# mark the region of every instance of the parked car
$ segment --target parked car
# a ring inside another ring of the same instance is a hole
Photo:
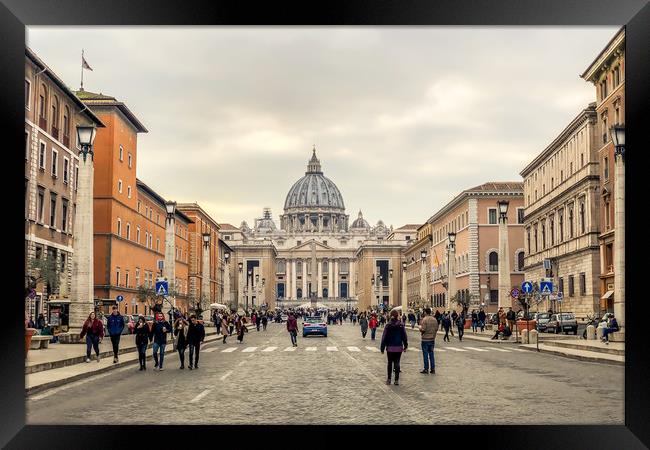
[[[327,338],[327,324],[318,316],[310,316],[304,318],[303,325],[303,337],[306,337],[308,335],[321,335]]]
[[[576,317],[572,312],[552,314],[546,324],[546,331],[551,331],[557,334],[561,332],[568,333],[568,331],[572,331],[574,335],[577,335],[578,326]]]
[[[547,324],[551,316],[551,314],[550,313],[540,312],[541,313],[536,313],[537,327],[537,331],[540,332],[545,332],[547,329]]]
[[[535,320],[535,317],[536,313],[528,311],[530,312],[526,315],[522,309],[517,315],[517,320]]]

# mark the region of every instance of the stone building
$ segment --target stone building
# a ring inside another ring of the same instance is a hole
[[[615,257],[616,253],[615,226],[615,202],[616,190],[615,151],[610,130],[615,125],[625,125],[625,28],[621,28],[597,56],[581,76],[584,80],[593,84],[596,88],[596,138],[595,143],[600,170],[599,215],[599,245],[600,249],[599,286],[601,296],[599,306],[601,311],[614,312],[615,290]]]
[[[526,280],[540,283],[542,278],[553,277],[555,290],[562,293],[560,303],[557,295],[547,296],[539,306],[539,310],[570,311],[581,317],[598,312],[600,293],[598,275],[600,267],[599,242],[599,207],[600,195],[597,112],[594,104],[590,104],[574,118],[564,130],[531,162],[521,172],[524,182],[525,212],[525,266]],[[544,269],[544,260],[550,260],[551,271]]]
[[[102,122],[31,49],[25,48],[25,262],[26,286],[36,281],[34,292],[26,301],[26,311],[36,320],[39,313],[47,313],[46,305],[49,300],[69,301],[72,270],[74,224],[76,209],[78,162],[77,125],[94,125],[100,128],[104,126]],[[35,260],[53,261],[52,267],[59,274],[58,286],[45,282],[39,269],[32,268]]]
[[[426,221],[432,228],[432,245],[430,249],[429,267],[433,275],[432,286],[433,308],[444,309],[447,303],[449,280],[449,270],[448,233],[452,232],[456,233],[455,250],[453,269],[455,281],[455,288],[451,295],[462,302],[469,304],[470,309],[483,307],[486,312],[496,312],[498,308],[499,238],[499,216],[497,201],[504,200],[509,201],[507,230],[508,246],[509,250],[510,286],[517,287],[524,281],[523,265],[524,253],[523,227],[524,211],[523,186],[522,182],[489,182],[463,191]],[[515,311],[519,309],[517,301],[507,298]],[[450,307],[455,308],[457,304],[453,300]]]
[[[367,269],[357,268],[358,258],[379,258],[376,252],[370,257],[371,249],[406,246],[406,237],[377,248],[371,246],[384,244],[393,230],[380,221],[373,227],[365,220],[361,211],[351,225],[345,210],[344,198],[335,183],[324,175],[314,149],[304,176],[291,186],[285,199],[284,210],[277,226],[268,208],[263,211],[263,216],[255,220],[252,229],[244,220],[240,227],[222,226],[223,240],[236,252],[231,268],[234,275],[232,287],[238,291],[233,297],[240,305],[257,306],[265,302],[272,308],[277,300],[283,306],[297,306],[311,301],[335,307],[357,307],[359,292],[370,279],[361,281],[355,278]],[[390,249],[390,256],[381,262],[381,271],[387,275],[390,267],[399,275]],[[399,295],[391,292],[390,299],[399,305]],[[363,246],[367,249],[360,254],[358,250]]]
[[[157,276],[161,276],[165,258],[166,234],[166,200],[153,189],[137,178],[137,135],[148,130],[124,103],[111,96],[80,90],[76,94],[107,126],[98,130],[94,144],[94,159],[95,163],[93,200],[94,216],[94,289],[96,305],[107,313],[120,295],[125,299],[120,304],[120,311],[124,314],[148,314],[150,310],[146,303],[140,302],[138,293],[141,288],[154,289]],[[175,299],[177,308],[188,310],[189,227],[191,220],[177,208],[175,216],[175,246],[176,252],[175,279],[170,281],[170,288],[177,292]]]
[[[411,308],[423,306],[426,304],[431,304],[430,289],[430,277],[429,265],[431,242],[431,225],[426,223],[417,227],[415,237],[403,250],[403,260],[407,263],[407,267],[405,275],[407,280],[407,306]],[[425,252],[425,258],[422,260],[422,252]]]

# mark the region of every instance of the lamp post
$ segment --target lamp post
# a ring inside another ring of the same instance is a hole
[[[427,255],[427,251],[423,249],[421,252],[421,259],[420,282],[420,302],[423,303],[426,297],[426,267],[425,269]]]
[[[498,275],[498,291],[499,289],[498,307],[506,309],[512,305],[509,294],[511,285],[508,243],[507,216],[509,201],[500,199],[497,203],[499,215],[499,236]]]
[[[78,125],[77,130],[77,136],[80,147],[79,156],[77,199],[77,204],[74,222],[74,231],[73,246],[74,250],[71,285],[71,298],[69,310],[69,336],[78,335],[89,313],[94,310],[93,235],[93,182],[94,178],[93,149],[93,144],[97,129],[93,126],[86,126]]]
[[[230,281],[230,268],[229,263],[230,253],[226,251],[224,254],[224,259],[225,265],[223,277],[224,277],[223,282],[224,295],[222,301],[223,305],[230,305],[231,300]]]
[[[239,307],[243,302],[243,263],[239,261],[238,266],[238,270],[239,274],[238,279],[239,281],[238,286],[239,284],[238,290],[237,303],[236,308],[239,309]]]
[[[389,297],[389,308],[390,306],[390,305],[394,304],[392,293],[393,285],[392,286],[393,272],[393,268],[389,269],[388,291]]]
[[[456,289],[455,262],[455,250],[456,232],[448,232],[447,259],[447,299],[446,308],[448,311],[455,310],[455,305],[453,305],[452,297],[455,295]]]
[[[209,232],[205,232],[202,234],[203,240],[203,257],[202,284],[201,309],[205,310],[209,309],[209,304],[211,303],[210,280],[210,241],[211,235]],[[204,300],[207,300],[208,305],[204,305]]]
[[[402,314],[406,314],[408,308],[407,299],[407,282],[406,277],[407,265],[407,261],[402,261],[402,288],[401,296]]]
[[[248,310],[249,304],[249,299],[251,300],[250,303],[252,303],[252,299],[249,298],[252,296],[253,280],[253,273],[252,269],[249,269],[248,272],[247,280],[246,293],[246,299],[245,306],[246,310]]]
[[[165,204],[167,216],[166,219],[165,254],[165,258],[163,276],[168,280],[169,286],[172,296],[172,303],[175,309],[176,307],[176,299],[173,293],[175,290],[175,239],[175,224],[176,202],[168,201]]]
[[[618,124],[611,129],[612,140],[615,146],[615,205],[614,264],[615,276],[614,283],[615,287],[614,300],[614,314],[622,329],[625,323],[625,129],[622,125]]]

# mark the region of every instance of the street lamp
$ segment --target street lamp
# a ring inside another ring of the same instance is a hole
[[[201,306],[200,309],[205,310],[203,301],[205,298],[209,303],[210,297],[210,240],[211,236],[209,232],[204,232],[202,235],[204,245],[203,254],[202,280],[201,287],[202,295],[200,299]]]
[[[165,204],[167,214],[167,218],[171,220],[175,214],[176,208],[177,203],[174,201],[167,201]]]
[[[447,259],[447,303],[446,307],[450,312],[452,308],[452,297],[456,291],[455,286],[456,279],[455,274],[455,250],[456,232],[448,232]]]
[[[209,245],[210,241],[210,233],[203,233],[203,241],[205,246],[207,247]]]
[[[244,302],[242,298],[243,294],[243,262],[239,262],[238,264],[238,268],[239,278],[238,276],[239,284],[238,301],[236,306],[239,307],[240,304]]]
[[[81,152],[83,156],[85,162],[87,154],[93,155],[92,147],[96,134],[96,127],[93,125],[77,125],[77,139],[79,144],[81,148]]]
[[[402,313],[405,314],[407,309],[408,309],[407,296],[406,272],[407,268],[407,262],[403,260],[401,264],[402,268],[402,276],[401,297]]]
[[[509,294],[511,284],[510,275],[509,253],[508,246],[507,211],[508,211],[509,201],[505,200],[498,200],[497,205],[500,216],[499,225],[499,251],[498,258],[499,290],[498,307],[504,309],[511,305]]]
[[[615,200],[614,241],[614,284],[615,288],[614,299],[614,314],[621,328],[625,328],[625,128],[620,124],[616,124],[611,130],[612,139],[615,146]]]

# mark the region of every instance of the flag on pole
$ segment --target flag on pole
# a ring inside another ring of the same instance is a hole
[[[434,248],[434,254],[436,265],[436,267],[440,266],[440,263],[435,250]]]
[[[93,71],[93,70],[89,65],[83,56],[82,57],[82,66],[83,68],[88,70]]]

